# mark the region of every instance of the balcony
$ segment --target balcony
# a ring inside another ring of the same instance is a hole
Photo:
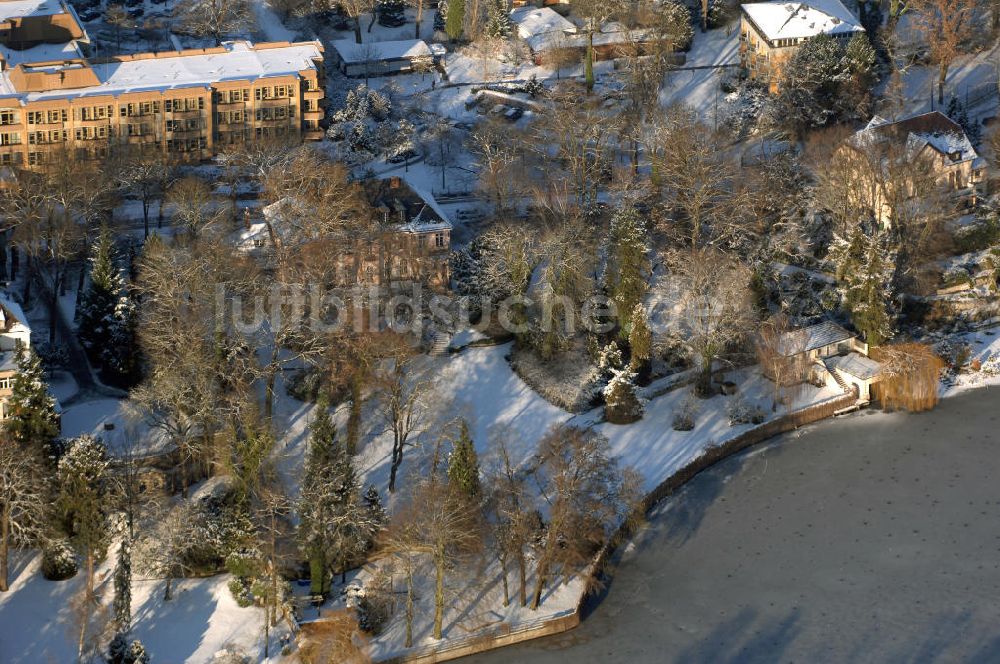
[[[125,138],[129,144],[148,144],[157,143],[159,140],[155,134],[149,133],[151,134],[133,135],[129,135]]]
[[[277,98],[257,100],[254,105],[257,108],[271,108],[292,106],[296,104],[292,98],[287,97],[285,98]]]
[[[319,100],[324,98],[325,94],[324,90],[320,89],[314,90],[308,90],[304,91],[303,96],[304,100]]]
[[[197,109],[191,110],[176,110],[172,111],[172,117],[177,119],[196,118],[200,117],[204,111]]]
[[[215,103],[215,107],[219,110],[236,110],[244,108],[248,102],[240,101],[219,101]]]
[[[314,120],[318,121],[323,119],[325,114],[322,110],[311,110],[309,111],[303,111],[301,115],[302,115],[302,119],[309,120]]]
[[[191,138],[195,138],[201,136],[205,131],[201,128],[195,128],[191,129],[179,129],[168,132],[171,137],[176,139]]]

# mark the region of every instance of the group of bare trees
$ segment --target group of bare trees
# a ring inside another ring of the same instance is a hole
[[[511,601],[509,574],[516,568],[517,602],[538,609],[546,588],[580,575],[615,528],[632,516],[639,490],[638,476],[634,471],[619,468],[609,451],[607,440],[592,430],[556,426],[542,440],[532,465],[515,462],[511,453],[513,440],[498,436],[485,469],[481,471],[474,453],[462,452],[471,448],[472,442],[465,427],[454,441],[447,468],[435,465],[429,476],[410,485],[380,541],[379,550],[403,576],[406,590],[404,612],[406,647],[412,646],[414,620],[423,606],[417,606],[415,590],[425,578],[433,589],[432,637],[441,639],[451,617],[445,614],[448,606],[462,605],[462,589],[485,582],[484,576],[499,575],[504,591],[504,606]]]

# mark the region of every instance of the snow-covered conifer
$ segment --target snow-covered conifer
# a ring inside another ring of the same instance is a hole
[[[14,440],[25,446],[32,446],[49,453],[51,443],[60,433],[54,398],[49,393],[44,378],[44,372],[40,359],[32,349],[19,344],[15,352],[15,361],[17,369],[12,386],[12,394],[8,402],[8,416],[4,423],[4,427]]]
[[[605,416],[608,422],[616,424],[627,424],[639,420],[643,415],[644,409],[636,394],[634,382],[636,374],[629,368],[615,370],[611,379],[603,391],[605,402]]]
[[[93,597],[94,568],[97,561],[103,557],[107,544],[109,529],[106,485],[109,462],[104,445],[95,436],[83,435],[69,441],[65,452],[59,460],[57,470],[58,494],[56,500],[56,512],[60,519],[62,527],[75,551],[86,561],[86,597]]]
[[[615,213],[611,220],[607,242],[608,250],[608,262],[604,277],[604,286],[617,308],[623,337],[627,338],[631,314],[646,292],[649,269],[647,232],[642,218],[634,207],[624,207]]]
[[[507,4],[506,0],[490,0],[487,9],[487,21],[485,29],[486,35],[493,38],[504,39],[510,36],[511,32],[511,21],[507,9]]]
[[[453,448],[449,456],[447,473],[450,486],[471,499],[475,499],[480,493],[481,489],[479,475],[479,466],[478,459],[467,423],[463,419],[458,440],[454,441]]]
[[[114,575],[113,618],[118,631],[127,633],[131,628],[131,584],[132,578],[131,545],[129,538],[125,534],[120,545]]]

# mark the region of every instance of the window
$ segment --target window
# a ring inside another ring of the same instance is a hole
[[[446,247],[446,237],[445,233],[435,233],[435,247],[440,248]]]
[[[20,134],[16,133],[0,133],[0,145],[16,145],[20,144]]]
[[[10,125],[17,124],[17,115],[15,111],[9,110],[2,110],[0,113],[0,125]]]
[[[2,377],[0,380],[0,390],[10,390],[11,388],[12,382],[10,377]]]

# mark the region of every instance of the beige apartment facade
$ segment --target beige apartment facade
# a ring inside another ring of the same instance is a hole
[[[318,44],[273,43],[261,44],[237,43],[210,49],[141,54],[90,61],[84,59],[45,63],[19,64],[4,72],[5,82],[13,94],[0,95],[0,164],[27,168],[40,167],[56,156],[71,150],[77,158],[104,157],[112,146],[123,144],[185,162],[208,158],[228,145],[254,138],[277,136],[316,140],[322,138],[323,86],[322,47]],[[243,61],[248,55],[280,60],[288,49],[314,54],[301,69],[269,75],[239,75],[241,69],[255,69],[233,62],[236,75],[225,80],[197,82],[187,85],[170,85],[172,71],[185,69],[186,61],[215,59],[223,72],[235,48]],[[115,84],[114,75],[102,77],[102,70],[111,71],[126,66],[139,72],[148,68],[148,84],[131,89]]]
[[[739,48],[741,65],[749,78],[764,83],[771,93],[778,93],[783,68],[803,43],[823,34],[845,42],[856,34],[865,32],[858,18],[838,0],[811,0],[792,2],[785,1],[779,2],[760,2],[741,5],[740,36]]]

